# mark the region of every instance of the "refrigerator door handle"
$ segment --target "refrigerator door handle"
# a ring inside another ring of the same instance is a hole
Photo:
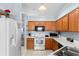
[[[16,46],[16,44],[15,39],[13,33],[12,36],[10,38],[10,45]]]

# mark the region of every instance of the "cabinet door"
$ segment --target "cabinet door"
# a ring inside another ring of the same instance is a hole
[[[28,21],[28,30],[30,31],[34,31],[34,26],[36,25],[35,22],[31,21]]]
[[[60,18],[56,23],[56,27],[57,31],[62,32],[62,20]]]
[[[62,20],[62,31],[66,32],[67,30],[68,32],[68,15],[67,15],[63,17]]]
[[[52,22],[50,21],[45,21],[44,25],[45,27],[46,32],[47,31],[51,31],[52,30],[51,25],[52,27]]]
[[[77,9],[73,11],[69,14],[69,31],[73,32],[77,32],[78,30],[79,17],[79,13],[78,15],[79,11],[79,9]]]
[[[34,49],[34,38],[27,38],[27,49]]]
[[[33,21],[37,24],[34,26],[44,26],[44,22],[42,21]]]
[[[50,38],[46,38],[45,41],[45,49],[47,50],[51,50],[51,39]]]
[[[55,29],[55,22],[51,21],[28,21],[28,30],[30,31],[34,31],[35,26],[45,26],[45,31],[54,31]]]
[[[58,42],[53,39],[52,40],[52,50],[54,51],[58,49],[59,49],[59,47]]]
[[[46,38],[45,41],[45,49],[47,50],[51,50],[55,51],[55,50],[59,49],[59,43],[53,39],[51,38]]]
[[[59,31],[62,32],[63,31],[62,28],[63,24],[62,23],[62,19],[60,19],[59,22]]]
[[[52,22],[51,28],[49,28],[53,30],[51,31],[56,31],[56,22]]]
[[[50,29],[50,25],[49,27],[50,24],[51,23],[46,21],[44,24],[46,32],[47,31],[51,30]]]
[[[58,19],[56,22],[56,31],[58,32],[59,31],[58,24]]]

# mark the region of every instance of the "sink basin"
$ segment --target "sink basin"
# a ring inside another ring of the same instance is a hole
[[[79,50],[74,47],[69,47],[67,46],[63,48],[55,53],[54,54],[54,55],[59,56],[79,56]]]

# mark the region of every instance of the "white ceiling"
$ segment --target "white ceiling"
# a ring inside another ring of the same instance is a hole
[[[44,17],[51,18],[55,19],[61,10],[66,4],[67,6],[67,3],[44,3],[46,4],[42,3],[23,3],[22,6],[23,11],[29,16],[36,16],[40,18],[41,17],[43,17],[46,18]],[[46,6],[47,10],[45,11],[39,11],[38,9],[42,4]]]

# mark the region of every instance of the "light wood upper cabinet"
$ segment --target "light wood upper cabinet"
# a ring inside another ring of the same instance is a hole
[[[65,15],[62,19],[62,31],[67,32],[68,30],[68,15]]]
[[[74,10],[63,17],[56,21],[56,31],[63,32],[79,32],[79,8],[78,8]]]
[[[34,27],[37,26],[45,26],[45,30],[48,31],[52,31],[65,32],[79,32],[79,8],[78,8],[74,10],[61,18],[59,20],[55,21],[42,21],[38,22],[40,21],[34,22],[35,21],[29,22],[28,21],[28,26],[29,30],[34,30]]]
[[[69,14],[69,31],[72,32],[78,32],[79,30],[79,25],[78,27],[79,23],[79,9],[77,9],[75,10],[70,13]]]
[[[28,30],[30,31],[34,31],[35,26],[45,26],[45,31],[55,31],[55,22],[51,21],[28,21]]]
[[[62,30],[62,20],[60,19],[56,21],[56,31],[61,32]]]
[[[59,31],[58,25],[59,23],[60,22],[56,21],[56,31]]]
[[[60,32],[64,32],[68,31],[68,15],[65,16],[56,21],[56,31]]]
[[[34,26],[37,24],[32,21],[31,21],[29,22],[28,23],[28,30],[30,31],[34,31]]]
[[[55,26],[53,25],[52,24],[53,21],[47,21],[45,22],[44,22],[46,29],[45,27],[46,31],[52,31],[52,26]]]
[[[56,22],[54,21],[53,20],[52,25],[50,29],[52,29],[52,31],[56,31]]]
[[[59,31],[62,31],[62,19],[61,19],[58,21],[59,23],[58,27],[59,25]]]

